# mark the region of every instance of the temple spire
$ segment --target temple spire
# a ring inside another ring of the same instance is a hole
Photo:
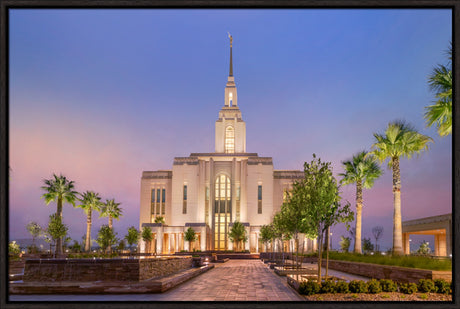
[[[233,76],[233,72],[232,57],[232,43],[233,39],[230,33],[228,33],[228,34],[230,41],[230,63],[229,72],[229,76]]]

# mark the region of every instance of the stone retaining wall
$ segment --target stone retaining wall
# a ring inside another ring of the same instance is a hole
[[[412,282],[417,283],[421,279],[444,279],[448,281],[452,280],[452,271],[437,271],[413,268],[383,265],[335,260],[329,260],[329,268],[349,273],[377,279],[390,279],[399,282]],[[322,265],[326,265],[324,259]]]
[[[151,278],[168,275],[184,269],[191,268],[192,261],[192,257],[174,257],[170,258],[123,259],[55,259],[45,260],[41,259],[33,260],[26,260],[23,280],[26,282],[31,281],[113,281],[139,281]]]

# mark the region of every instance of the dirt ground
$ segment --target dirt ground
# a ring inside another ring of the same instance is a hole
[[[383,293],[372,294],[362,293],[356,294],[352,293],[346,294],[317,294],[309,296],[301,295],[308,301],[443,301],[452,302],[452,295],[448,295],[435,293],[422,293],[406,294],[395,292],[381,292]]]

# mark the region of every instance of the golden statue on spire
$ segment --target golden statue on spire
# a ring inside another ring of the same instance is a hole
[[[232,47],[232,43],[233,39],[230,33],[228,31],[228,36],[230,39],[230,47]]]

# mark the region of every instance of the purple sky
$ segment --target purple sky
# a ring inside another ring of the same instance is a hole
[[[57,209],[54,203],[46,206],[41,198],[43,179],[61,173],[75,182],[77,191],[95,190],[104,198],[113,198],[122,204],[124,216],[113,224],[118,236],[124,236],[129,225],[138,226],[141,172],[145,170],[171,169],[174,156],[187,156],[192,152],[214,152],[214,123],[224,102],[224,89],[228,72],[228,30],[234,37],[233,60],[240,108],[247,125],[247,151],[273,157],[275,169],[302,169],[304,161],[310,161],[314,152],[323,160],[332,162],[335,174],[343,172],[340,162],[373,145],[373,132],[382,132],[391,120],[404,119],[435,140],[428,151],[410,160],[401,160],[403,220],[450,213],[452,208],[452,137],[440,138],[433,128],[426,128],[423,118],[424,106],[430,105],[434,98],[427,85],[427,77],[436,64],[446,62],[446,51],[452,36],[450,10],[163,10],[28,10],[10,10],[10,168],[10,239],[27,238],[26,224],[34,219],[45,227],[49,215]],[[372,237],[371,228],[377,225],[384,226],[381,248],[391,247],[392,238],[392,199],[391,172],[384,163],[384,173],[372,189],[364,191],[363,237]],[[64,218],[72,238],[80,240],[86,229],[85,215],[81,209],[64,205]],[[343,198],[354,204],[355,186],[343,187]],[[333,229],[333,245],[337,248],[340,235],[348,235],[342,225]],[[98,227],[108,221],[95,214],[92,235],[95,239]]]

